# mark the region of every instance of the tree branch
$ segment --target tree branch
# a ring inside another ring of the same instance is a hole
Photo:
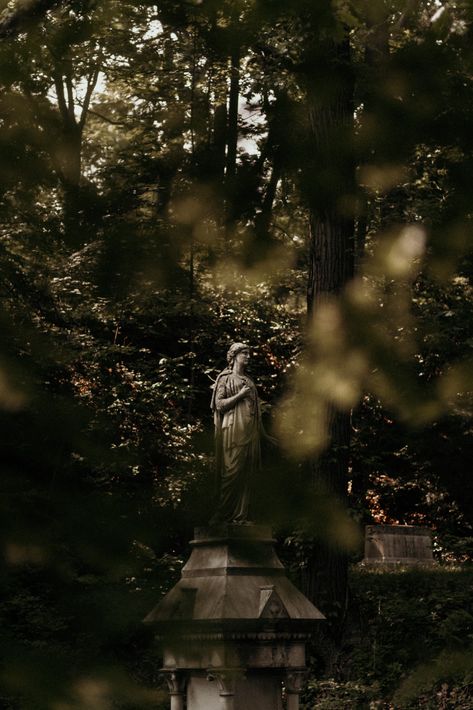
[[[69,116],[67,104],[65,99],[64,88],[61,75],[54,75],[54,82],[58,103],[59,109],[64,121],[69,122]]]
[[[127,125],[125,122],[113,119],[110,118],[93,109],[88,108],[88,113],[89,113],[96,116],[106,122],[112,125],[120,126],[124,127]]]
[[[70,67],[68,62],[67,72],[65,76],[65,81],[67,93],[67,101],[69,121],[75,123],[74,102],[73,92],[72,73],[71,67]]]
[[[86,120],[90,105],[92,95],[97,83],[100,71],[100,62],[98,62],[95,68],[91,73],[88,80],[86,92],[82,105],[82,109],[79,122],[79,126],[82,130]]]

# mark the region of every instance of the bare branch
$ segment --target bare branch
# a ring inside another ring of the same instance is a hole
[[[127,125],[126,122],[110,118],[95,110],[96,109],[90,109],[89,107],[88,112],[89,113],[96,116],[102,120],[112,125],[120,126],[124,127]]]
[[[72,71],[69,61],[67,71],[65,77],[65,81],[67,93],[68,116],[71,122],[75,123],[74,102],[73,92]]]
[[[59,108],[64,121],[69,122],[69,114],[64,92],[64,88],[62,78],[59,74],[54,76],[54,82],[58,103]]]
[[[80,118],[79,125],[81,129],[84,127],[89,109],[91,99],[92,95],[97,83],[100,71],[100,62],[98,61],[97,65],[91,73],[88,80],[86,92],[82,105],[82,109]]]

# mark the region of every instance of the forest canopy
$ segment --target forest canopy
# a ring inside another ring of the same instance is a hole
[[[209,392],[232,340],[249,342],[266,428],[278,438],[278,450],[268,448],[255,505],[258,517],[276,528],[289,564],[308,594],[333,615],[335,639],[340,644],[348,562],[359,560],[363,523],[423,524],[434,530],[436,552],[442,561],[469,562],[473,553],[471,457],[472,450],[473,324],[471,183],[473,179],[473,11],[470,3],[434,0],[181,0],[150,2],[123,0],[14,0],[2,3],[0,22],[1,277],[0,414],[2,421],[2,657],[0,702],[6,708],[100,708],[105,687],[129,709],[156,704],[156,663],[139,624],[161,593],[171,587],[195,525],[208,521],[213,503],[213,434]]]

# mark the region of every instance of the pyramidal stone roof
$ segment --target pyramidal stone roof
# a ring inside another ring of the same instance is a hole
[[[290,581],[274,549],[274,542],[269,526],[247,525],[223,525],[211,528],[196,528],[190,557],[182,570],[181,579],[147,616],[144,622],[159,626],[185,623],[191,629],[194,625],[229,626],[235,622],[257,627],[272,625],[290,627],[309,624],[324,618],[321,613]]]

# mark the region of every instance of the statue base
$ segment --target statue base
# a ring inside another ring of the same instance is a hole
[[[145,619],[146,623],[152,624],[163,653],[164,671],[170,688],[172,710],[181,710],[187,698],[187,710],[246,710],[253,707],[262,710],[282,710],[282,689],[284,685],[290,710],[296,710],[305,672],[305,644],[314,628],[324,617],[308,599],[292,584],[275,552],[271,529],[265,526],[223,524],[206,528],[195,528],[191,557],[184,566],[178,583],[158,604]]]

